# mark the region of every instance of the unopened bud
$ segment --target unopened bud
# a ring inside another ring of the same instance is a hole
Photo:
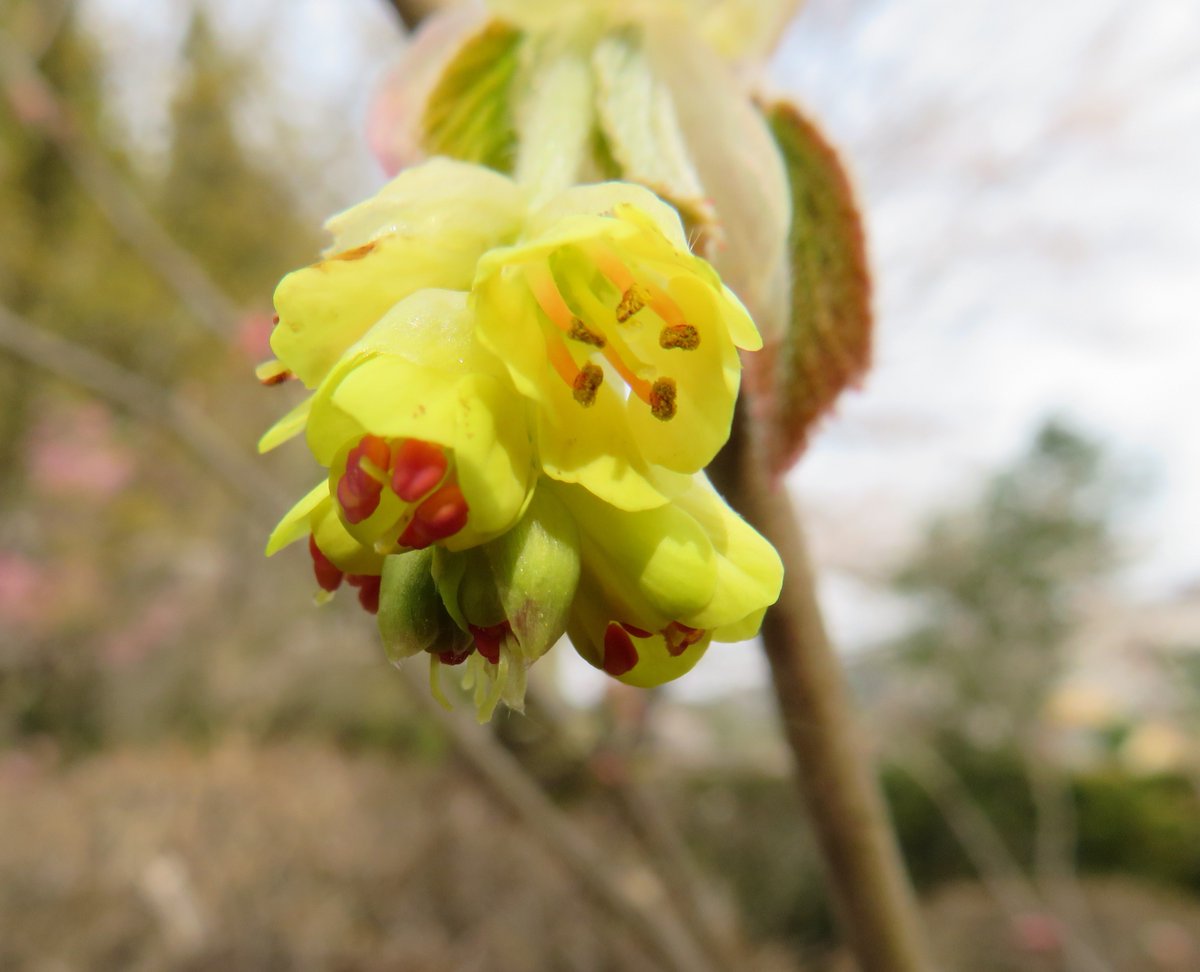
[[[386,557],[383,566],[378,617],[378,624],[389,659],[394,663],[422,652],[458,652],[471,641],[471,636],[457,625],[446,610],[432,575],[433,550],[416,550]]]

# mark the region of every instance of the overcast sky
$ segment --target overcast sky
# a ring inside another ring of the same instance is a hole
[[[1032,0],[810,0],[784,39],[769,76],[775,91],[794,95],[842,149],[861,191],[876,279],[879,331],[876,367],[863,393],[848,398],[789,481],[809,513],[834,629],[846,646],[861,646],[889,632],[897,618],[862,582],[900,557],[934,511],[969,498],[984,476],[1017,456],[1046,417],[1063,416],[1109,445],[1117,461],[1147,477],[1152,486],[1125,524],[1131,559],[1126,585],[1138,597],[1162,597],[1200,580],[1200,325],[1200,5],[1190,0],[1098,0],[1057,5]],[[289,0],[287,21],[277,18],[277,4],[212,1],[221,33],[246,39],[272,79],[271,91],[302,130],[313,119],[310,151],[328,163],[324,195],[346,203],[381,180],[351,128],[363,118],[372,83],[395,52],[396,34],[379,0]],[[90,0],[87,9],[115,54],[138,46],[137,71],[114,72],[114,90],[132,118],[135,135],[151,150],[162,132],[165,83],[155,83],[153,43],[165,73],[188,6],[156,0]],[[753,651],[727,647],[714,650],[684,687],[693,693],[762,677]],[[250,135],[269,138],[249,105],[246,120]]]

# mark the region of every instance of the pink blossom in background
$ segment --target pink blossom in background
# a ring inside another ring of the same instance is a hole
[[[112,497],[128,485],[134,475],[133,453],[116,438],[110,413],[100,405],[90,404],[55,408],[37,424],[29,438],[27,448],[31,480],[38,492],[58,496],[71,495],[103,500]]]
[[[237,324],[234,346],[251,361],[257,363],[271,357],[270,336],[274,326],[274,320],[271,314],[253,311],[242,316]]]
[[[28,628],[35,627],[52,593],[48,571],[21,553],[0,551],[0,623]]]
[[[174,636],[189,619],[179,599],[168,594],[159,594],[133,622],[120,628],[105,638],[100,653],[105,663],[115,669],[135,664],[147,657]]]

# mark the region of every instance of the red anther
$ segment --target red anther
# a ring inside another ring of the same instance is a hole
[[[506,621],[493,626],[483,627],[468,625],[468,629],[474,638],[474,645],[482,657],[493,664],[498,664],[500,657],[500,647],[505,637],[511,633],[511,625]]]
[[[280,316],[276,313],[272,318],[272,325],[277,325],[280,321]]]
[[[407,502],[416,502],[436,488],[444,477],[448,466],[448,460],[441,446],[420,440],[408,439],[396,446],[394,452],[392,478],[392,489],[399,498]]]
[[[635,637],[640,638],[649,638],[653,636],[652,632],[640,628],[626,622],[619,622],[621,626],[629,633]]]
[[[371,614],[377,614],[379,609],[381,581],[380,575],[346,575],[346,582],[358,588],[358,598],[362,607]]]
[[[348,470],[352,460],[357,467],[362,459],[366,459],[381,471],[385,471],[389,468],[391,461],[391,449],[386,439],[372,435],[365,435],[351,452],[348,457]]]
[[[295,378],[294,374],[288,370],[282,370],[273,374],[269,374],[259,380],[263,386],[270,387],[279,385]]]
[[[346,520],[352,525],[359,523],[371,516],[378,507],[382,490],[377,487],[375,491],[363,494],[362,476],[352,476],[349,472],[338,480],[337,499],[345,514]]]
[[[436,654],[440,661],[444,664],[452,666],[463,663],[475,650],[475,644],[469,644],[456,652],[453,648]]]
[[[629,633],[618,622],[610,622],[607,626],[604,639],[604,655],[602,663],[603,670],[611,676],[617,677],[628,672],[637,664],[639,657]]]
[[[467,524],[469,510],[460,488],[456,483],[447,483],[427,498],[416,510],[412,520],[399,539],[401,545],[421,549],[455,534]]]
[[[343,572],[332,563],[317,546],[314,535],[310,534],[309,543],[309,550],[313,563],[313,569],[318,584],[324,591],[333,592],[339,587],[343,579]]]
[[[671,622],[662,632],[666,641],[668,652],[673,656],[680,656],[687,648],[701,641],[706,631],[684,625],[679,622]]]
[[[337,499],[345,512],[347,521],[352,525],[363,521],[373,514],[378,507],[383,486],[363,468],[363,463],[368,462],[382,472],[387,470],[390,464],[391,451],[386,439],[367,434],[348,452],[345,473],[339,480],[337,488]]]

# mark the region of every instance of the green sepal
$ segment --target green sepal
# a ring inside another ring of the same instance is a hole
[[[504,616],[509,621],[524,660],[529,664],[549,650],[564,634],[568,612],[575,595],[580,573],[580,544],[575,522],[563,505],[545,488],[536,490],[526,514],[513,529],[484,546]]]
[[[430,548],[389,556],[384,559],[382,571],[378,625],[388,658],[394,663],[422,652],[439,653],[464,647],[471,637],[457,625],[444,606],[432,573],[434,553]]]

